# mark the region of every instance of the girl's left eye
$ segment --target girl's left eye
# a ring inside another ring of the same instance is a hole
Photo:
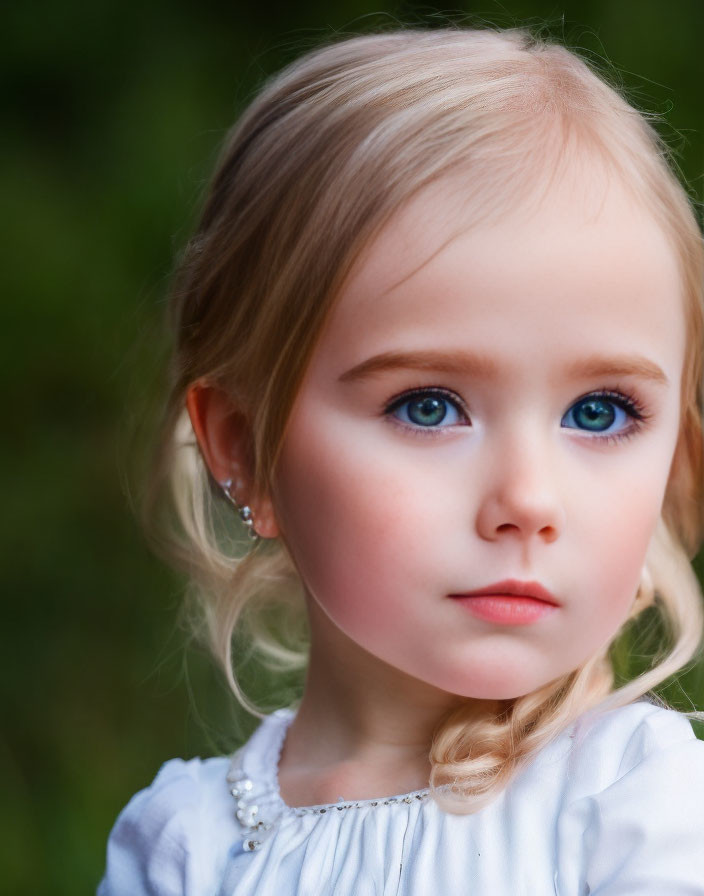
[[[443,390],[434,389],[416,391],[402,395],[393,400],[385,410],[386,414],[391,416],[410,427],[428,429],[439,429],[467,422],[467,418],[457,397]]]
[[[576,429],[597,434],[614,435],[620,436],[628,434],[636,421],[643,421],[643,416],[635,402],[626,396],[618,393],[600,392],[582,397],[570,407],[563,417],[561,423],[563,427]]]

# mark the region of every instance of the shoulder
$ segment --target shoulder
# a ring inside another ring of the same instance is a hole
[[[687,718],[679,713],[645,701],[638,702],[604,712],[594,711],[585,715],[577,722],[572,733],[572,765],[575,770],[586,766],[592,775],[596,775],[605,783],[619,779],[644,762],[664,756],[667,760],[682,750],[699,758],[697,765],[704,762],[704,743],[698,741]]]
[[[572,731],[565,796],[568,802],[589,796],[604,805],[617,793],[622,806],[647,807],[652,810],[663,804],[672,805],[673,800],[680,800],[680,809],[689,804],[694,794],[700,805],[704,803],[704,742],[697,739],[688,719],[680,713],[642,701],[605,712],[592,712],[580,719]],[[704,812],[698,814],[704,821]]]
[[[214,891],[214,883],[225,862],[228,848],[237,834],[226,779],[229,762],[225,757],[206,760],[171,760],[163,766],[150,786],[135,795],[118,817],[108,842],[106,873],[98,891],[99,896],[198,896]]]
[[[562,847],[571,854],[578,843],[579,864],[592,893],[602,893],[601,887],[620,886],[615,892],[661,893],[700,892],[687,887],[701,885],[700,851],[704,836],[704,744],[696,738],[687,717],[643,701],[603,713],[589,713],[573,729],[560,825]]]

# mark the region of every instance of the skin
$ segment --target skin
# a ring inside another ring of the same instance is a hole
[[[594,177],[577,191],[569,184],[553,184],[537,208],[516,210],[490,225],[471,228],[471,213],[445,185],[431,188],[403,208],[365,251],[344,286],[311,360],[287,429],[272,495],[256,497],[255,518],[260,533],[283,537],[305,582],[312,635],[311,659],[303,702],[287,737],[279,769],[282,796],[291,805],[390,795],[428,786],[428,745],[438,719],[464,699],[503,699],[524,695],[577,668],[611,641],[631,611],[651,537],[660,513],[678,433],[680,383],[686,338],[680,280],[673,252],[655,221],[617,184]],[[556,608],[529,625],[498,625],[475,617],[453,597],[507,579],[538,582],[554,596]],[[222,392],[192,389],[188,405],[206,458],[219,480],[239,472],[237,415]],[[418,425],[398,396],[420,388],[447,413],[439,425]],[[581,398],[600,392],[615,421],[604,431],[584,429]]]

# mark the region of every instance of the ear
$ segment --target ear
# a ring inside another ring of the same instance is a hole
[[[223,389],[198,380],[188,388],[186,403],[192,426],[204,460],[214,479],[221,484],[232,480],[230,492],[239,504],[251,506],[255,532],[264,538],[276,538],[279,534],[279,528],[274,515],[273,505],[269,495],[254,495],[252,487],[252,463],[251,430],[243,412]]]

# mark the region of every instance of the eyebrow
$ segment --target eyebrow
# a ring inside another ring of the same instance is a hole
[[[447,352],[422,351],[418,352],[385,352],[374,356],[351,368],[339,377],[339,382],[351,382],[365,379],[380,373],[402,369],[458,374],[480,379],[498,379],[500,367],[495,359],[486,355],[456,351]],[[595,355],[569,363],[562,374],[573,379],[592,378],[603,376],[633,376],[667,386],[669,382],[663,370],[652,361],[641,356],[605,356]]]
[[[601,376],[635,376],[665,386],[669,384],[668,378],[662,369],[654,362],[640,356],[622,356],[615,357],[603,356],[595,356],[574,362],[568,366],[567,373],[575,378],[589,378]]]
[[[367,378],[378,373],[399,369],[406,369],[447,373],[460,373],[480,378],[496,377],[498,373],[498,365],[494,360],[486,356],[459,352],[424,352],[386,352],[372,357],[348,370],[339,377],[340,382],[349,382]]]

